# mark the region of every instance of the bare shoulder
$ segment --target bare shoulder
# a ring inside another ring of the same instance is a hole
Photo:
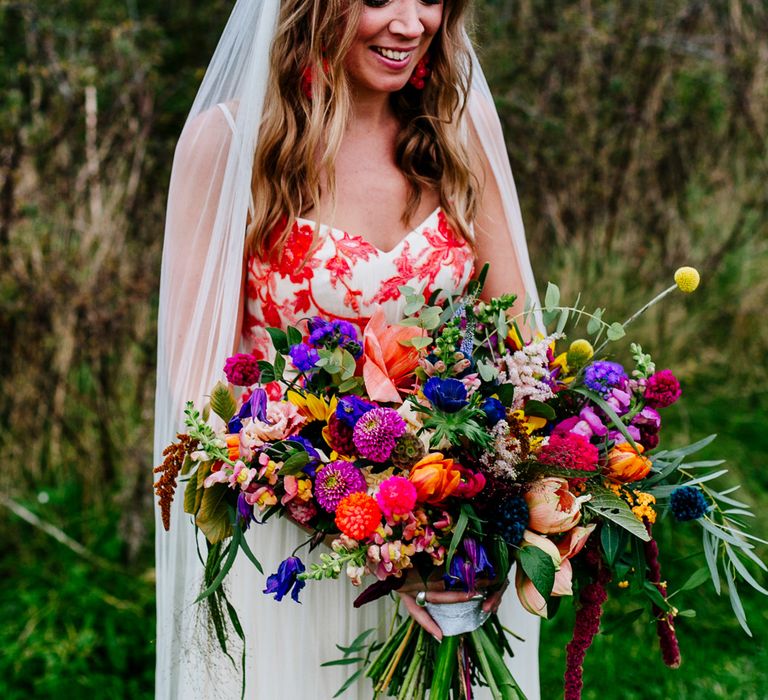
[[[176,147],[176,158],[183,162],[194,160],[204,161],[214,159],[226,148],[230,145],[234,132],[235,118],[237,110],[237,103],[232,102],[218,104],[202,112],[191,119],[184,126]]]

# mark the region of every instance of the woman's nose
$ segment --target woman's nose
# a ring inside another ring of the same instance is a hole
[[[423,34],[424,28],[419,15],[419,6],[420,0],[401,0],[401,2],[394,3],[396,14],[391,21],[389,25],[390,32],[409,38],[418,38]]]

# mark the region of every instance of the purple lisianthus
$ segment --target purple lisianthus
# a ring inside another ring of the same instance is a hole
[[[308,372],[314,369],[320,357],[316,349],[305,343],[300,343],[290,347],[289,352],[292,361],[297,370],[303,372]]]
[[[232,434],[242,431],[242,420],[249,418],[263,422],[267,422],[266,412],[267,410],[267,395],[265,390],[261,388],[255,388],[248,400],[244,402],[239,411],[228,423],[228,432]]]
[[[611,389],[615,387],[623,388],[628,379],[624,368],[618,363],[607,361],[597,361],[586,367],[584,374],[584,384],[590,389],[604,396],[608,395]]]
[[[493,578],[496,574],[483,546],[473,538],[466,538],[462,543],[463,555],[458,554],[453,557],[448,573],[444,577],[447,587],[451,588],[460,587],[467,591],[475,590],[477,575],[483,573],[489,578]]]
[[[616,443],[621,443],[626,442],[626,438],[620,430],[611,430],[608,434],[608,439]],[[641,441],[641,434],[639,429],[633,425],[625,426],[628,433],[636,443]]]
[[[305,567],[299,558],[295,557],[289,557],[279,565],[277,573],[269,576],[267,580],[267,586],[262,593],[269,594],[274,594],[276,601],[280,602],[284,596],[290,593],[292,598],[296,603],[300,602],[298,598],[300,592],[306,584],[305,581],[298,578],[298,574],[305,572]]]
[[[631,394],[619,388],[615,387],[606,392],[606,402],[613,407],[614,411],[620,416],[625,415],[629,410],[631,402]]]
[[[493,397],[486,398],[481,407],[486,416],[487,421],[489,426],[493,426],[506,417],[506,410],[502,403],[497,399]]]
[[[393,409],[382,407],[377,407],[365,413],[356,423],[353,432],[353,442],[358,452],[361,456],[374,462],[382,463],[388,459],[399,438],[406,432],[407,426],[402,417]]]
[[[260,374],[257,358],[251,354],[237,353],[227,359],[223,370],[229,382],[236,386],[249,386],[258,381]]]
[[[334,513],[338,505],[344,498],[352,493],[367,491],[367,485],[364,477],[360,470],[351,462],[339,460],[326,465],[317,471],[314,486],[314,495],[319,505],[327,512]]]
[[[349,395],[339,400],[335,413],[336,417],[341,421],[352,428],[362,416],[369,411],[377,407],[376,405],[357,396],[353,395]]]
[[[437,408],[448,413],[453,413],[458,411],[467,405],[467,390],[464,384],[460,380],[452,378],[443,379],[438,377],[431,377],[425,384],[423,388],[423,392],[427,399]]]

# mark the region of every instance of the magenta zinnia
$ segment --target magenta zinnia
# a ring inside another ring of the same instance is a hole
[[[379,407],[366,412],[356,423],[353,434],[353,440],[359,454],[363,457],[375,462],[383,462],[387,460],[395,446],[398,438],[406,432],[406,423],[396,411],[389,408]]]
[[[594,445],[584,436],[574,433],[565,433],[563,434],[553,434],[550,438],[548,443],[540,448],[537,455],[538,461],[544,464],[561,468],[585,471],[596,471],[599,453],[598,448]]]
[[[362,473],[354,464],[344,461],[335,461],[328,464],[318,471],[316,476],[314,492],[315,497],[320,506],[329,513],[334,513],[340,501],[352,493],[366,491],[366,482]]]
[[[417,493],[415,486],[408,479],[398,476],[392,476],[381,483],[378,493],[376,495],[376,500],[382,512],[390,519],[394,515],[405,515],[411,512],[416,505]]]

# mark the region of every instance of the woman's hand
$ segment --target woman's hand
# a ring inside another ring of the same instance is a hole
[[[446,591],[443,579],[431,580],[425,582],[413,572],[408,577],[405,584],[397,591],[410,616],[424,629],[434,637],[437,641],[441,641],[443,636],[440,628],[425,608],[417,602],[418,593],[425,593],[425,602],[440,604],[465,602],[482,593],[493,582],[483,579],[477,579],[475,591]],[[483,612],[496,613],[509,582],[505,581],[502,587],[488,594],[482,605]]]

